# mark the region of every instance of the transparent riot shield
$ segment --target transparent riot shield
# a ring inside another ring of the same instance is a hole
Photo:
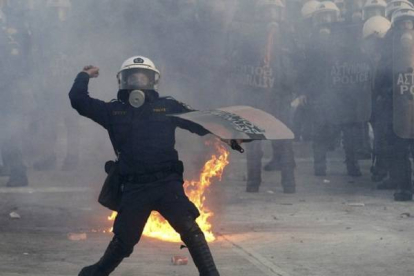
[[[289,61],[289,53],[287,53],[285,43],[280,27],[277,23],[266,23],[262,22],[258,23],[251,22],[239,28],[234,28],[231,37],[229,47],[230,54],[229,65],[229,81],[234,95],[232,104],[239,105],[246,105],[258,108],[270,113],[278,117],[285,117],[279,113],[284,111],[286,106],[290,105],[287,94],[291,93],[288,88],[293,85],[287,83],[293,75]]]
[[[333,124],[341,124],[366,122],[370,119],[371,113],[372,77],[372,68],[371,63],[367,54],[363,53],[357,31],[358,26],[341,26],[336,29],[333,35],[332,45],[333,49],[329,51],[330,55],[325,74],[325,87],[327,114]]]
[[[402,138],[410,139],[414,138],[414,73],[413,75],[414,67],[414,31],[408,31],[396,34],[393,39],[393,128],[396,135]]]

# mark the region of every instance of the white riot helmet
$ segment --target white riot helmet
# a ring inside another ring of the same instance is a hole
[[[404,9],[399,9],[397,10],[393,13],[391,22],[393,27],[400,22],[408,20],[413,22],[414,24],[414,8],[402,8]]]
[[[316,0],[312,0],[307,2],[303,5],[303,6],[301,10],[301,14],[303,19],[310,19],[313,15],[313,14],[318,8],[320,4],[320,2]]]
[[[256,8],[260,19],[265,20],[270,20],[279,22],[285,20],[285,8],[286,10],[285,0],[259,0],[256,5]]]
[[[394,0],[390,2],[389,2],[386,8],[386,17],[389,19],[391,19],[394,12],[399,9],[406,8],[412,8],[414,7],[412,3],[410,1],[406,0]]]
[[[391,27],[391,22],[386,18],[382,16],[375,16],[373,17],[372,17],[366,21],[363,27],[363,38],[366,39],[373,37],[378,38],[383,38]]]
[[[160,77],[160,73],[152,61],[148,58],[141,56],[133,56],[135,57],[128,58],[122,65],[117,75],[120,90],[157,90]]]
[[[312,17],[313,19],[313,23],[315,26],[333,23],[339,21],[340,14],[340,10],[339,9],[335,3],[331,1],[322,1],[314,12]]]
[[[385,16],[386,6],[387,8],[387,3],[383,0],[368,0],[365,4],[363,8],[362,17],[364,21],[366,21],[372,17],[377,16]]]
[[[72,6],[71,4],[71,0],[48,0],[46,4],[47,7],[56,9],[58,14],[58,16],[60,21],[66,21],[68,16],[68,13]]]

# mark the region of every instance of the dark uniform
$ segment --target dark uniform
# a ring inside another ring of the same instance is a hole
[[[195,221],[200,214],[195,206],[186,196],[183,189],[183,167],[174,148],[175,142],[175,131],[177,127],[188,130],[199,135],[207,135],[208,131],[194,124],[166,116],[167,114],[188,112],[192,110],[171,98],[160,98],[156,91],[146,91],[147,100],[143,106],[136,108],[122,101],[115,101],[108,103],[92,98],[88,95],[89,74],[82,72],[77,77],[69,94],[72,105],[80,114],[93,120],[109,131],[114,148],[118,149],[120,172],[123,182],[123,193],[118,215],[114,224],[114,237],[103,257],[97,264],[83,269],[80,275],[107,275],[115,269],[123,259],[132,253],[134,245],[139,241],[146,222],[151,212],[155,210],[162,214],[172,226],[181,236],[182,240],[186,244],[201,275],[219,275],[203,233]]]
[[[0,109],[2,129],[0,134],[1,150],[3,165],[1,170],[1,174],[6,174],[11,176],[6,186],[12,187],[28,185],[26,170],[23,160],[22,149],[22,130],[21,123],[18,122],[21,118],[24,111],[20,100],[23,96],[21,90],[18,86],[19,82],[26,78],[30,67],[30,63],[27,56],[30,48],[30,34],[21,18],[20,10],[15,10],[10,8],[6,11],[7,19],[6,24],[0,24],[0,50],[2,54],[2,58],[0,64],[2,71],[0,89],[2,99]]]
[[[366,56],[359,47],[359,39],[356,33],[360,30],[359,25],[349,25],[345,23],[331,22],[324,26],[329,33],[329,37],[314,35],[316,39],[309,48],[307,53],[308,75],[306,86],[313,115],[313,146],[315,175],[321,176],[326,175],[327,165],[327,152],[335,149],[339,143],[342,133],[347,171],[350,176],[360,176],[361,174],[358,162],[358,152],[360,148],[364,126],[371,116],[371,64]]]
[[[291,103],[293,96],[293,81],[295,74],[292,64],[291,55],[294,44],[289,38],[284,24],[261,18],[253,20],[247,10],[252,3],[240,4],[238,14],[234,19],[229,41],[229,54],[230,58],[228,67],[230,71],[229,86],[231,95],[236,95],[233,100],[233,104],[252,106],[263,110],[273,115],[289,126],[291,125]],[[296,187],[294,174],[295,164],[292,140],[278,140],[272,142],[273,154],[271,162],[265,166],[266,170],[281,169],[281,183],[285,193],[295,193]],[[262,159],[264,154],[260,140],[248,144],[246,149],[247,167],[247,179],[246,192],[258,192],[262,179]],[[259,14],[265,13],[266,7],[257,8]]]
[[[381,122],[384,128],[384,135],[385,143],[383,153],[384,158],[388,161],[390,178],[388,183],[384,183],[379,188],[396,188],[397,190],[394,195],[395,201],[407,201],[412,200],[413,189],[412,184],[412,173],[411,162],[409,158],[413,147],[413,138],[401,134],[407,129],[403,129],[407,126],[411,127],[411,120],[403,117],[407,107],[412,110],[412,96],[408,93],[400,94],[394,90],[399,88],[396,81],[394,84],[394,77],[399,77],[401,72],[393,71],[398,66],[400,61],[405,70],[410,67],[404,62],[411,62],[412,58],[409,56],[404,56],[405,53],[399,44],[405,32],[394,27],[386,35],[383,55],[379,63],[376,78],[376,89],[382,99],[383,116]],[[413,86],[408,77],[403,84],[410,88]],[[411,35],[412,37],[412,31],[407,31]],[[411,129],[407,127],[408,132]]]

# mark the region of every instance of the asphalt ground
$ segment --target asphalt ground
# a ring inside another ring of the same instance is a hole
[[[359,178],[346,177],[341,150],[330,156],[328,177],[313,177],[312,161],[308,154],[310,150],[309,145],[297,144],[297,193],[293,195],[282,194],[279,172],[264,172],[264,181],[258,194],[245,194],[245,158],[237,153],[232,153],[230,162],[221,181],[215,181],[208,199],[215,213],[213,220],[214,230],[217,240],[210,245],[221,275],[280,276],[404,276],[414,275],[414,202],[400,203],[393,201],[392,191],[378,191],[370,180],[369,170],[370,160],[361,162],[364,175]],[[35,276],[57,276],[76,275],[83,266],[94,263],[100,258],[113,234],[107,232],[111,225],[107,218],[110,212],[99,205],[96,201],[100,186],[105,176],[100,169],[101,164],[91,162],[92,158],[82,160],[82,166],[74,172],[64,172],[57,170],[46,172],[29,171],[30,188],[4,188],[7,178],[0,178],[0,276],[30,275]],[[188,265],[176,266],[170,263],[173,256],[189,256],[187,249],[180,249],[180,243],[170,243],[143,237],[130,258],[126,259],[112,275],[135,275],[199,275],[190,258]],[[86,238],[75,242],[69,238],[71,234],[86,234]],[[187,174],[196,171],[193,164],[189,164]],[[15,220],[9,216],[13,211],[21,217]]]

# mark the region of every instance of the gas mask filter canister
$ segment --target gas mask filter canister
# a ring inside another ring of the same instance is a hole
[[[138,108],[142,106],[145,102],[145,94],[143,91],[139,90],[134,90],[130,92],[129,97],[129,101],[130,105],[134,107],[134,108]]]

